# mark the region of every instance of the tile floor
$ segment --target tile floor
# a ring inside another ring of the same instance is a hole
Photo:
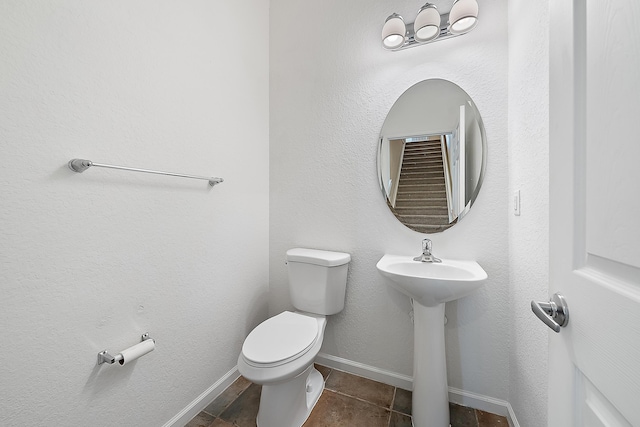
[[[325,379],[325,389],[310,416],[303,427],[412,427],[411,416],[411,392],[367,379],[322,366],[315,365]],[[255,427],[260,397],[261,387],[240,377],[184,427]],[[506,418],[493,414],[450,403],[451,427],[509,427]]]

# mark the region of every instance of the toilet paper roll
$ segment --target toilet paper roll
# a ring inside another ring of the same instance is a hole
[[[138,344],[124,350],[115,358],[120,360],[118,362],[121,366],[131,362],[155,349],[155,341],[152,339],[147,339]]]

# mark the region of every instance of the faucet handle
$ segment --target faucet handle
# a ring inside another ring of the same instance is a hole
[[[422,251],[424,255],[431,255],[432,249],[432,241],[429,239],[425,238],[422,242]]]
[[[415,262],[416,261],[425,262],[438,263],[443,262],[438,258],[434,257],[432,254],[432,240],[424,238],[422,242],[422,248],[423,252],[420,256],[413,258]]]

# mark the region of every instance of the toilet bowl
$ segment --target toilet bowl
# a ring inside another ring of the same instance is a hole
[[[293,306],[300,311],[286,311],[264,321],[247,336],[238,359],[238,370],[249,381],[262,385],[260,404],[256,422],[258,427],[300,427],[304,424],[324,389],[324,380],[319,371],[314,368],[313,362],[321,347],[328,315],[337,313],[343,310],[347,275],[347,267],[350,260],[350,254],[337,252],[298,248],[287,251],[287,262],[290,290]]]
[[[254,383],[262,385],[260,405],[256,422],[258,427],[286,426],[297,427],[302,426],[318,400],[324,388],[324,381],[321,374],[313,367],[313,362],[321,347],[326,323],[326,317],[286,311],[258,325],[246,339],[238,361],[238,369],[245,378]]]

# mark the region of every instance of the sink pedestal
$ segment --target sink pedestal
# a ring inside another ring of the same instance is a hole
[[[489,276],[476,261],[450,260],[443,259],[438,262],[416,262],[412,256],[387,255],[382,257],[376,266],[379,272],[390,280],[389,284],[412,299],[414,303],[414,363],[413,386],[413,427],[449,427],[449,413],[444,331],[444,319],[445,303],[461,298],[479,289]]]
[[[444,332],[444,321],[445,303],[432,307],[426,307],[414,300],[414,355],[413,378],[412,413],[414,427],[449,427],[450,422]]]

